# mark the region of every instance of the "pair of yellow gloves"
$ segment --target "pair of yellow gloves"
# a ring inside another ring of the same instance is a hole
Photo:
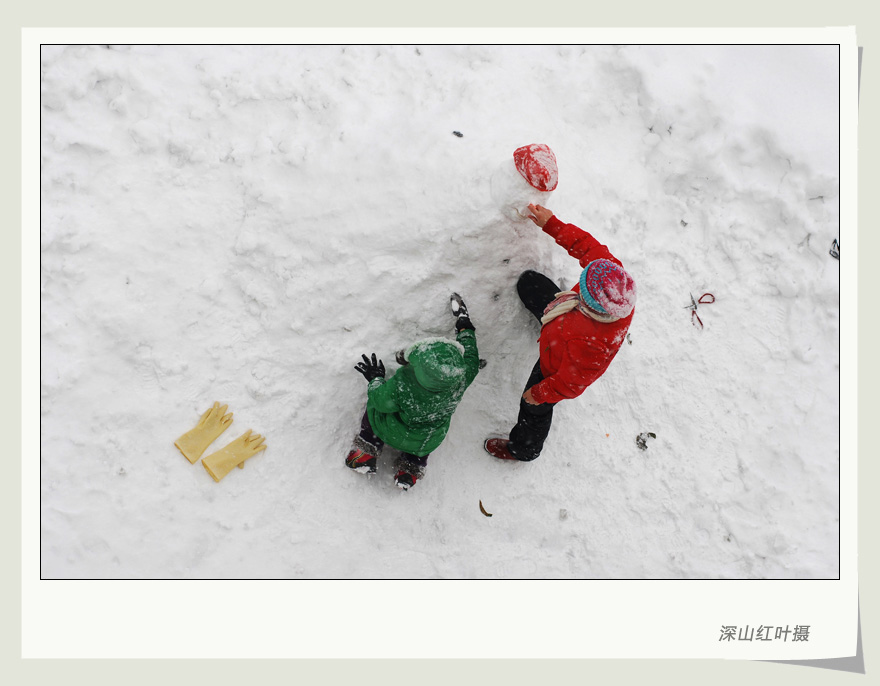
[[[174,444],[193,465],[200,458],[207,448],[232,422],[233,413],[225,414],[228,405],[220,406],[219,402],[214,402],[213,406],[202,415],[196,427],[182,435]],[[249,429],[242,435],[224,447],[203,459],[202,464],[217,483],[236,466],[243,468],[244,462],[266,448],[265,438]]]

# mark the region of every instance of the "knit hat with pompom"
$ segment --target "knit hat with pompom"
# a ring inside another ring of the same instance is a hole
[[[580,294],[586,305],[600,314],[606,314],[619,319],[626,317],[632,312],[636,299],[636,288],[634,280],[621,266],[605,258],[591,261],[582,272],[580,279]]]

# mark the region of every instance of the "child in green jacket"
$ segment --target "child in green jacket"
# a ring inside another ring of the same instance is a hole
[[[458,294],[452,294],[451,305],[455,317],[456,340],[433,338],[419,341],[397,355],[401,367],[386,380],[384,364],[373,353],[371,359],[366,356],[355,367],[369,382],[367,407],[361,423],[361,428],[345,461],[346,466],[356,471],[371,474],[376,472],[377,457],[385,444],[401,452],[395,463],[396,470],[395,483],[404,490],[411,488],[419,478],[423,478],[428,456],[437,448],[446,436],[452,416],[466,389],[478,374],[480,363],[474,327],[469,318],[466,306]]]

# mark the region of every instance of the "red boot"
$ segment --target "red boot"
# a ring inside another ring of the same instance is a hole
[[[402,490],[406,491],[413,487],[418,478],[418,476],[404,470],[399,470],[394,479],[397,486]]]
[[[490,438],[485,441],[484,446],[485,450],[491,455],[497,458],[505,460],[510,460],[519,461],[516,457],[511,454],[508,447],[510,442],[508,439],[500,438]]]
[[[377,468],[377,458],[361,449],[352,449],[346,458],[345,463],[347,467],[357,472],[371,474],[376,472]]]

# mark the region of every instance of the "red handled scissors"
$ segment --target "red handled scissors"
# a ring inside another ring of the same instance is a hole
[[[686,307],[686,309],[691,309],[692,313],[692,323],[695,327],[699,323],[700,328],[703,329],[703,324],[697,312],[698,304],[710,304],[715,302],[715,296],[710,293],[705,293],[696,301],[691,293],[690,295],[692,304]]]

